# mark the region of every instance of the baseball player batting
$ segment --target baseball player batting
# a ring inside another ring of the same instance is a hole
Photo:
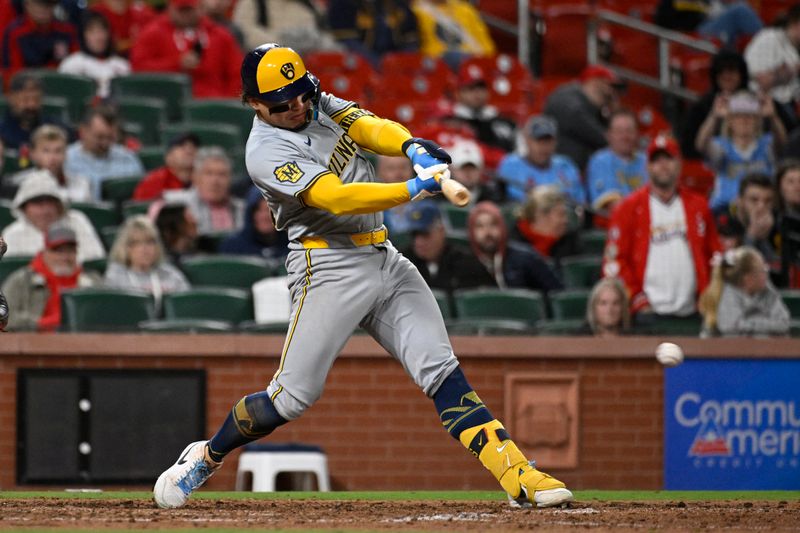
[[[377,117],[353,103],[320,91],[319,80],[306,69],[300,56],[293,49],[266,43],[246,54],[241,67],[243,99],[257,114],[246,145],[246,165],[251,178],[268,202],[278,229],[286,229],[291,243],[286,263],[292,302],[290,323],[279,365],[266,390],[247,395],[236,403],[216,434],[209,440],[188,444],[175,464],[160,475],[153,489],[158,507],[177,508],[221,466],[224,457],[234,449],[270,434],[274,429],[301,416],[321,395],[326,377],[339,352],[357,327],[362,327],[393,356],[434,404],[445,430],[462,443],[493,474],[515,505],[547,507],[564,504],[574,499],[563,483],[540,471],[522,453],[469,384],[451,347],[437,303],[417,269],[390,244],[381,211],[442,191],[442,184],[449,176],[449,155],[434,142],[414,137],[400,124]],[[417,175],[404,183],[378,183],[363,150],[390,156],[408,156]]]

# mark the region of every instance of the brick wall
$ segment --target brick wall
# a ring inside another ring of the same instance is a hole
[[[610,341],[586,339],[457,338],[453,343],[469,381],[496,416],[502,417],[505,410],[505,376],[518,372],[577,372],[580,382],[578,467],[564,470],[548,469],[546,463],[538,465],[578,489],[657,489],[662,487],[662,435],[663,369],[652,356],[657,339],[635,338]],[[323,397],[302,418],[278,429],[269,441],[299,441],[321,445],[327,453],[334,490],[469,489],[497,489],[495,481],[462,446],[443,431],[432,403],[416,388],[397,363],[369,338],[355,338],[348,344],[331,371]],[[15,487],[16,368],[178,368],[207,370],[207,434],[212,434],[241,395],[263,389],[277,366],[282,340],[276,337],[216,336],[212,337],[171,336],[30,335],[4,334],[0,343],[0,440],[0,460],[6,467],[0,470],[0,489]],[[687,340],[682,343],[689,356],[745,356],[754,349],[738,342]],[[227,458],[228,465],[209,482],[208,488],[227,491],[234,487],[236,452]],[[777,340],[759,344],[759,350],[785,357],[800,353],[800,341]],[[535,450],[523,450],[535,458]]]

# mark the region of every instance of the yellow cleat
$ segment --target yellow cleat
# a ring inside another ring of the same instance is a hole
[[[509,499],[513,507],[529,507],[533,505],[540,507],[553,507],[567,504],[573,500],[573,494],[566,487],[564,483],[535,468],[535,462],[531,462],[518,468],[518,480],[521,491],[517,498],[513,498],[509,493]]]

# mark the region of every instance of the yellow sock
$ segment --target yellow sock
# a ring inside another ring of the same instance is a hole
[[[461,432],[459,439],[464,446],[470,450],[500,483],[504,490],[516,499],[520,495],[521,489],[519,480],[520,468],[528,467],[528,462],[526,458],[511,439],[508,433],[497,419],[490,422],[469,428]]]

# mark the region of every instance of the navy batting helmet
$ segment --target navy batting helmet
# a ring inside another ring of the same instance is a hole
[[[313,102],[317,103],[319,96],[319,81],[312,73],[307,70],[301,57],[293,49],[281,46],[276,43],[267,43],[256,48],[247,53],[242,63],[241,72],[243,95],[272,103],[284,102],[293,99],[299,95],[314,91]]]

